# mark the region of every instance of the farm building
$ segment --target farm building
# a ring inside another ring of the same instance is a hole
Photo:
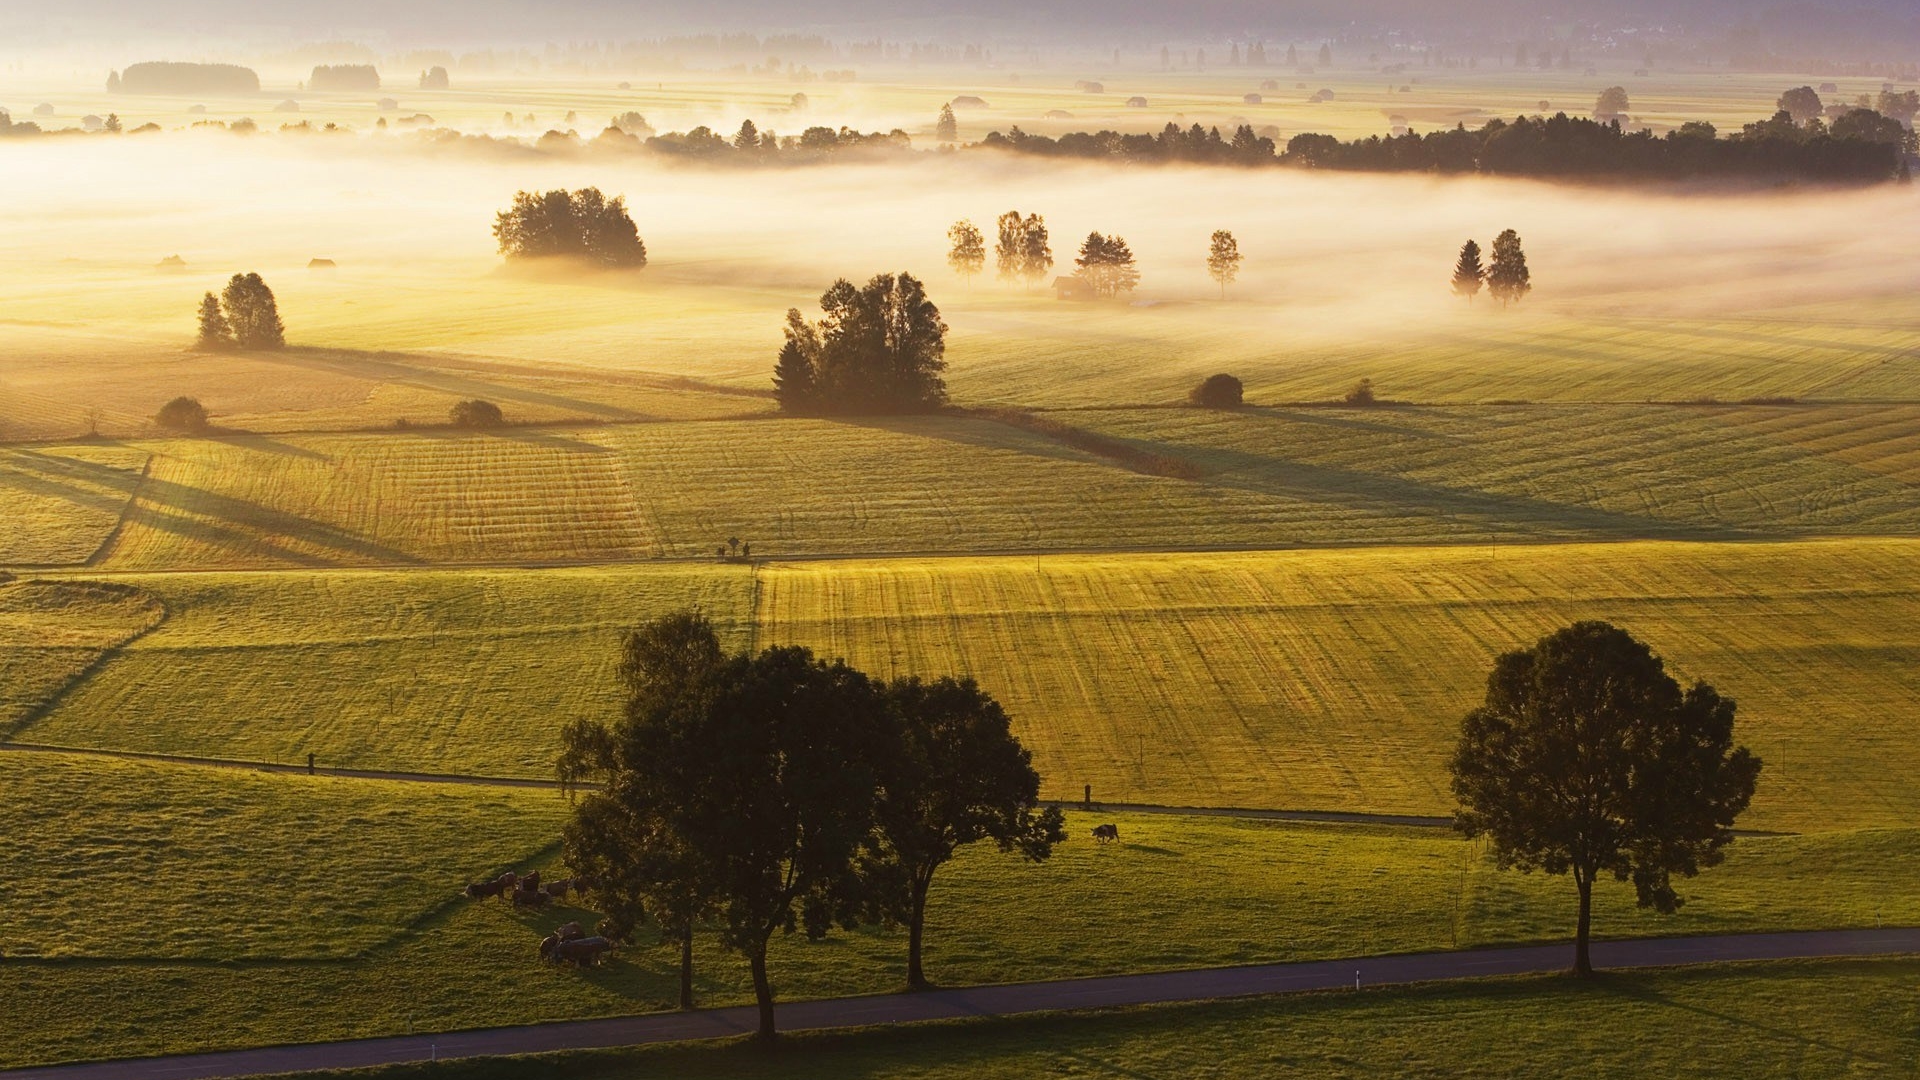
[[[326,258],[312,258],[307,266],[310,271],[321,272],[329,272],[338,268],[334,260]]]
[[[1263,103],[1263,98],[1261,94],[1255,93],[1249,93],[1243,96],[1243,104],[1256,105]]]
[[[956,97],[949,102],[950,107],[956,110],[971,109],[984,109],[988,107],[988,103],[983,99],[974,95],[962,95]]]

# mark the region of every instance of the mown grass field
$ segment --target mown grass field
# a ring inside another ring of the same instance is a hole
[[[107,653],[157,626],[165,617],[164,605],[152,594],[123,584],[30,580],[0,582],[0,739],[69,687],[78,676]]]
[[[708,556],[726,537],[743,537],[763,556],[1345,545],[1644,538],[1754,539],[1819,535],[1904,535],[1920,526],[1920,405],[1809,406],[1472,406],[1362,409],[1254,408],[1226,413],[1183,408],[1070,410],[1047,414],[1189,470],[1192,480],[1145,474],[1031,431],[965,415],[860,421],[714,421],[519,429],[484,435],[437,431],[372,434],[257,434],[49,446],[0,454],[0,499],[22,511],[10,548],[17,563],[89,561],[108,569],[234,569],[505,562],[607,562]]]
[[[386,1080],[508,1080],[532,1070],[563,1080],[608,1080],[661,1075],[692,1078],[859,1078],[863,1080],[1085,1076],[1299,1077],[1613,1077],[1712,1075],[1804,1079],[1912,1075],[1920,1047],[1911,990],[1920,962],[1896,959],[1762,964],[1608,975],[1588,984],[1565,978],[1532,978],[1085,1013],[968,1021],[787,1038],[777,1057],[741,1043],[671,1046],[401,1066],[329,1075]]]
[[[1443,766],[1462,714],[1478,700],[1491,659],[1576,618],[1609,618],[1650,642],[1683,679],[1706,678],[1741,704],[1740,735],[1769,764],[1748,823],[1759,828],[1808,830],[1908,824],[1920,805],[1909,776],[1920,751],[1901,719],[1915,710],[1920,590],[1912,540],[1849,540],[1754,544],[1499,545],[1245,553],[821,561],[746,566],[690,563],[538,571],[444,570],[125,575],[166,602],[170,621],[125,649],[14,737],[22,741],[225,757],[406,770],[546,776],[564,723],[611,712],[620,698],[613,674],[621,629],[679,605],[699,604],[738,646],[799,642],[881,674],[971,674],[1008,706],[1054,797],[1076,799],[1087,782],[1103,801],[1435,814],[1451,808]]]
[[[0,913],[0,1014],[8,1018],[0,1065],[478,1026],[671,1008],[676,955],[642,940],[603,968],[585,974],[538,965],[533,946],[554,923],[591,914],[567,908],[530,916],[453,896],[461,883],[505,868],[548,864],[566,802],[555,793],[333,779],[11,752],[0,754],[0,780],[13,795],[0,807],[0,853],[10,865],[60,868],[20,883],[19,900]],[[1073,812],[1067,841],[1046,864],[1032,865],[990,850],[968,850],[937,879],[929,913],[928,972],[951,985],[1563,939],[1573,911],[1569,881],[1497,873],[1473,846],[1442,830],[1294,823],[1229,818]],[[1628,887],[1607,883],[1598,892],[1598,933],[1616,936],[1890,924],[1920,920],[1920,832],[1894,830],[1737,840],[1728,863],[1683,886],[1689,903],[1673,918],[1636,912]],[[783,939],[773,963],[777,989],[785,999],[889,990],[904,982],[904,934],[874,928],[814,943]],[[704,940],[697,964],[702,1001],[734,1004],[752,997],[743,965]],[[1123,842],[1102,847],[1085,838],[1095,821],[1117,822]]]

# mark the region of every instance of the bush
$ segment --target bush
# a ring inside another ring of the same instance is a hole
[[[1365,407],[1375,405],[1377,402],[1370,378],[1363,378],[1344,395],[1343,402],[1348,405]]]
[[[181,396],[166,403],[155,416],[155,421],[159,426],[170,430],[196,433],[206,431],[209,425],[207,411],[196,398]]]
[[[505,420],[502,411],[496,404],[483,400],[476,399],[459,402],[453,406],[450,412],[451,423],[457,427],[472,429],[489,429],[504,426]]]
[[[1243,383],[1229,374],[1217,374],[1207,378],[1191,391],[1188,398],[1190,405],[1216,409],[1240,407],[1243,403]]]

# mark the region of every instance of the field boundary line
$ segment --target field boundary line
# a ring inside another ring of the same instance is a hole
[[[94,568],[113,554],[150,478],[151,469],[156,455],[149,450],[146,455],[138,478],[133,486],[114,526],[91,554],[78,565],[87,568]]]
[[[1569,943],[1389,955],[993,985],[787,1002],[777,1008],[781,1031],[794,1032],[901,1025],[947,1020],[1219,1000],[1556,973],[1569,967]],[[446,1059],[606,1048],[739,1037],[756,1029],[756,1006],[731,1007],[158,1057],[77,1063],[0,1071],[0,1080],[193,1080],[353,1068]],[[1920,927],[1594,941],[1595,964],[1611,969],[1673,968],[1709,964],[1907,956],[1920,953]]]
[[[1041,805],[1091,812],[1176,816],[1193,816],[1424,828],[1451,828],[1453,818],[1445,816],[1355,811],[1235,807],[1180,806],[1144,803],[1097,802],[1089,806],[1082,800],[1041,800]],[[274,774],[308,775],[310,769],[304,764],[38,743],[0,739],[0,752],[97,757],[198,767],[255,771]],[[399,782],[564,791],[563,785],[556,779],[328,767],[315,764],[310,775],[381,782]],[[595,791],[599,784],[576,783],[574,789]],[[1744,832],[1740,835],[1793,835],[1789,833]]]
[[[88,663],[10,725],[0,729],[0,746],[11,745],[14,737],[46,718],[75,690],[90,680],[133,644],[164,626],[172,614],[164,599],[155,594],[147,593],[159,610],[159,616],[150,624],[101,650]]]

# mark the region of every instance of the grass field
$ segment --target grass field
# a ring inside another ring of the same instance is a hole
[[[0,582],[0,738],[68,688],[76,678],[110,651],[158,625],[166,615],[163,604],[151,593],[121,584],[31,581]]]
[[[1589,984],[1565,978],[1532,978],[1008,1019],[977,1020],[823,1035],[790,1035],[777,1057],[743,1044],[691,1045],[414,1065],[330,1075],[387,1080],[506,1080],[533,1071],[562,1080],[617,1080],[645,1076],[862,1080],[1092,1076],[1227,1078],[1246,1076],[1454,1078],[1614,1077],[1715,1075],[1802,1080],[1867,1076],[1912,1076],[1920,1049],[1911,990],[1920,962],[1898,959],[1765,964],[1609,975]]]
[[[546,863],[566,804],[555,794],[262,774],[14,752],[0,754],[0,854],[13,866],[60,867],[26,882],[0,919],[0,1014],[9,1017],[0,1065],[601,1015],[671,1007],[674,953],[643,942],[586,975],[536,965],[534,943],[555,922],[592,916],[568,909],[531,917],[453,897],[460,884],[504,867]],[[1569,928],[1573,893],[1567,880],[1497,873],[1472,846],[1440,830],[1307,824],[1210,817],[1072,813],[1067,843],[1038,867],[989,850],[968,850],[938,878],[929,912],[928,972],[948,985],[1562,939]],[[1728,864],[1682,886],[1689,904],[1669,919],[1634,911],[1629,888],[1607,882],[1598,892],[1598,933],[1614,936],[1888,924],[1920,920],[1920,833],[1904,830],[1738,840]],[[773,963],[777,988],[786,999],[893,989],[903,982],[904,936],[896,930],[867,930],[815,944],[783,939]],[[744,966],[702,942],[699,994],[709,1004],[750,999]],[[1084,838],[1092,822],[1117,821],[1123,843],[1102,848]]]
[[[1915,644],[1903,628],[1920,625],[1913,541],[1854,540],[1757,544],[1644,543],[1125,556],[1064,556],[778,563],[754,568],[697,563],[538,571],[449,570],[125,575],[164,600],[173,615],[164,627],[132,644],[15,737],[25,741],[242,758],[423,771],[547,775],[561,725],[616,708],[618,630],[679,604],[700,604],[737,645],[801,642],[883,675],[969,673],[1009,706],[1053,797],[1076,798],[1088,782],[1102,800],[1439,814],[1451,807],[1443,766],[1461,715],[1478,700],[1491,659],[1575,618],[1611,618],[1646,640],[1685,678],[1706,678],[1741,703],[1740,735],[1769,763],[1748,824],[1806,830],[1908,824],[1916,811],[1915,744],[1897,718],[1915,710]]]
[[[966,416],[860,421],[707,421],[462,433],[296,434],[92,443],[7,451],[0,459],[0,497],[22,510],[11,548],[16,563],[93,562],[110,569],[279,568],[496,562],[610,562],[707,555],[728,536],[744,537],[764,556],[920,553],[1646,538],[1745,539],[1815,535],[1903,535],[1920,527],[1920,405],[1656,406],[1618,404],[1341,409],[1263,408],[1220,413],[1189,409],[1073,410],[1049,415],[1194,469],[1196,480],[1146,475],[1032,432]]]

